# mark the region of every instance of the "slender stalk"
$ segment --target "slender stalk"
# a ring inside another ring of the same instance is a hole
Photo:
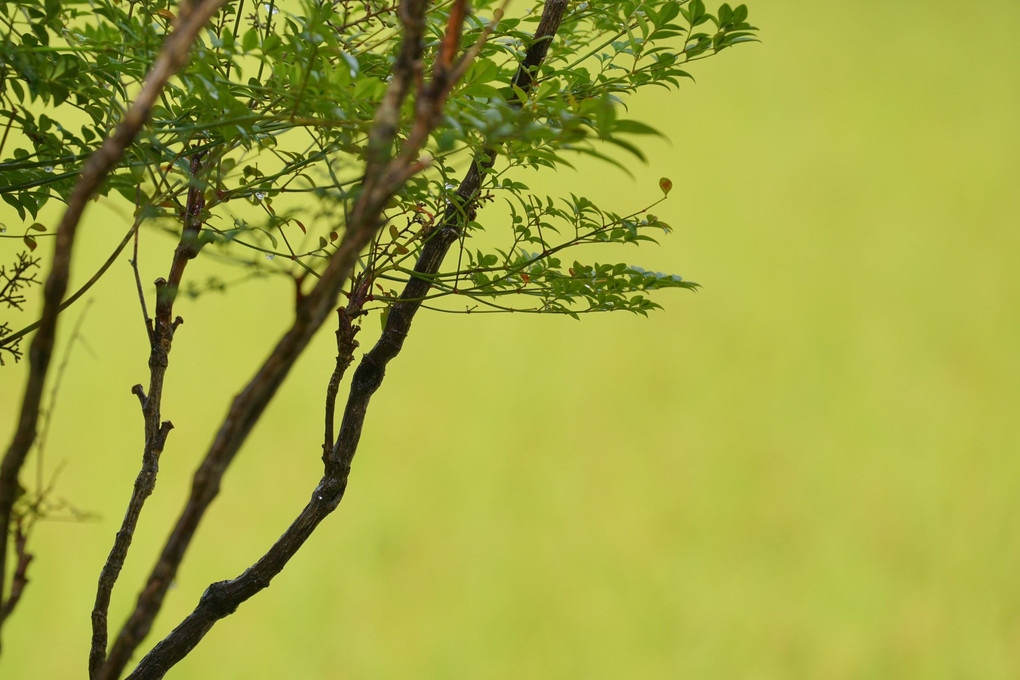
[[[201,220],[205,202],[200,177],[204,152],[192,154],[190,165],[191,179],[180,240],[173,257],[168,279],[158,279],[154,319],[145,318],[147,332],[150,339],[150,379],[148,393],[139,384],[131,390],[140,400],[143,415],[145,436],[141,468],[136,478],[126,513],[98,581],[97,593],[92,613],[92,638],[89,659],[89,678],[95,678],[105,662],[108,638],[108,614],[113,588],[124,564],[145,502],[155,488],[160,456],[173,423],[162,419],[161,402],[165,375],[175,333],[182,320],[173,314],[173,306],[188,262],[197,256],[199,247],[198,237],[202,226]]]
[[[68,285],[71,257],[78,226],[88,201],[123,155],[126,149],[150,117],[151,110],[166,82],[186,63],[189,51],[198,33],[225,0],[203,0],[191,5],[189,11],[181,16],[179,26],[167,39],[134,102],[124,115],[116,130],[86,162],[68,201],[68,205],[56,231],[57,235],[50,273],[44,288],[44,306],[40,324],[29,351],[30,365],[16,431],[0,466],[0,600],[4,599],[6,568],[12,507],[18,492],[18,475],[35,439],[43,388],[53,352],[59,309]],[[0,627],[11,610],[0,605]]]

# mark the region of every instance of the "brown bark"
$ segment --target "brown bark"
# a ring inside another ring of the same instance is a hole
[[[381,337],[360,363],[354,374],[340,429],[332,449],[324,452],[324,473],[307,504],[284,533],[260,559],[236,578],[211,584],[202,596],[195,610],[149,652],[127,680],[150,680],[160,678],[196,646],[217,621],[235,612],[242,603],[270,585],[315,529],[340,503],[345,492],[371,397],[382,383],[387,365],[399,354],[416,313],[431,287],[431,283],[451,245],[460,238],[468,214],[472,213],[487,170],[493,164],[493,157],[486,152],[472,164],[438,226],[423,246],[411,277],[391,309]],[[540,39],[554,36],[566,8],[567,0],[548,0],[540,27],[547,31]],[[525,68],[535,73],[548,48],[543,48],[536,62],[526,58],[516,76],[520,79]],[[528,77],[526,88],[530,90],[533,79]],[[338,365],[344,356],[341,349]]]
[[[182,12],[178,27],[165,42],[139,94],[115,131],[86,162],[68,201],[68,206],[57,228],[53,260],[44,290],[43,315],[29,351],[30,367],[16,431],[0,466],[0,602],[3,598],[12,508],[17,495],[19,473],[35,439],[43,389],[53,351],[59,310],[68,285],[70,264],[77,228],[88,201],[123,155],[149,117],[153,105],[169,78],[185,64],[191,46],[198,33],[225,0],[205,0],[189,5],[188,12]],[[12,602],[8,600],[0,604],[0,627],[10,613]]]

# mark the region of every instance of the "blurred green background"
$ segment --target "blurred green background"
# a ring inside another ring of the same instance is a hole
[[[346,499],[273,586],[219,625],[170,678],[1020,678],[1020,301],[1015,280],[1020,244],[1020,43],[1020,4],[1010,0],[969,3],[934,1],[801,3],[751,0],[751,20],[763,29],[764,44],[740,47],[698,66],[698,85],[638,99],[633,114],[669,132],[673,144],[653,144],[634,181],[605,164],[547,177],[548,190],[587,192],[619,212],[655,201],[659,176],[671,176],[677,188],[657,213],[677,228],[663,246],[627,255],[635,263],[702,282],[702,292],[663,294],[658,315],[583,318],[423,315],[373,403]],[[129,386],[146,379],[146,351],[129,268],[122,261],[96,289],[57,404],[45,459],[48,472],[64,463],[56,493],[101,518],[88,523],[45,523],[36,530],[30,590],[4,633],[4,678],[83,677],[95,580],[127,500],[141,448],[141,417]],[[187,559],[154,634],[162,636],[192,607],[208,582],[236,576],[282,531],[317,481],[322,393],[334,351],[328,329],[304,358],[239,456]],[[111,623],[121,621],[185,495],[190,474],[226,405],[288,321],[275,313],[293,291],[275,279],[178,307],[186,320],[173,351],[163,413],[174,422],[157,487],[115,597]],[[75,274],[79,282],[106,256],[127,225],[97,204],[84,228]],[[3,368],[0,413],[15,413],[25,366]],[[166,269],[169,256],[153,233],[145,271],[150,280]],[[65,342],[78,312],[73,310],[61,326]],[[5,444],[13,419],[0,419]]]

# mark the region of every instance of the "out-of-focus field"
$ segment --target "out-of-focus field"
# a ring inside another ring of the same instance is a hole
[[[626,254],[630,261],[700,281],[702,292],[662,295],[665,310],[651,317],[605,316],[583,318],[423,315],[373,403],[346,499],[274,585],[219,625],[170,678],[848,678],[1020,678],[1020,340],[1020,131],[1020,3],[750,1],[751,19],[763,29],[764,44],[735,49],[694,69],[698,85],[642,98],[631,111],[668,132],[673,145],[655,143],[634,181],[604,164],[547,178],[548,191],[582,191],[621,211],[655,201],[662,174],[677,185],[659,214],[677,229],[661,248]],[[145,349],[130,271],[122,262],[98,288],[59,398],[45,456],[49,469],[64,463],[56,492],[101,520],[40,525],[26,598],[5,629],[2,678],[71,678],[85,675],[93,585],[127,500],[141,448],[141,419],[129,386],[146,380]],[[280,533],[318,480],[321,397],[333,354],[327,330],[301,363],[239,456],[185,564],[155,633],[162,636],[194,605],[208,581],[234,577]],[[185,319],[171,361],[164,412],[174,423],[161,473],[114,603],[112,623],[120,622],[179,508],[192,469],[231,397],[289,320],[268,312],[293,293],[280,279],[180,306]],[[121,219],[97,206],[83,232],[78,281],[108,253],[122,231]],[[24,366],[2,370],[0,434],[7,445]],[[143,263],[152,279],[166,269],[167,253]],[[77,310],[62,325],[66,341]]]

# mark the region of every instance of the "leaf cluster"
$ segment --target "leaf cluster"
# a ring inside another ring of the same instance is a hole
[[[643,162],[640,137],[663,137],[659,131],[626,115],[625,97],[651,86],[673,89],[689,77],[689,64],[755,37],[745,6],[722,5],[712,14],[701,0],[627,0],[615,3],[574,2],[529,93],[514,85],[514,75],[538,19],[534,11],[501,19],[446,103],[442,121],[427,143],[429,169],[411,178],[385,214],[400,236],[379,240],[363,258],[360,277],[373,279],[384,305],[428,235],[428,216],[444,212],[466,163],[487,150],[500,150],[486,183],[485,220],[468,214],[469,229],[488,230],[494,249],[459,247],[457,267],[438,276],[435,296],[469,296],[465,309],[568,313],[621,310],[645,313],[656,306],[645,294],[660,287],[694,287],[672,275],[655,275],[621,264],[562,267],[561,250],[585,244],[639,243],[669,229],[643,209],[630,216],[612,214],[585,197],[550,198],[531,191],[522,172],[570,167],[580,157],[594,157],[628,170],[609,149],[616,148]],[[104,185],[101,194],[132,206],[135,214],[155,227],[180,232],[190,187],[203,192],[201,245],[253,268],[313,277],[337,244],[357,195],[370,127],[395,63],[400,31],[393,4],[386,2],[294,0],[251,1],[226,4],[195,44],[189,65],[170,83],[151,112],[151,123]],[[27,222],[51,201],[66,201],[81,165],[123,112],[177,18],[162,2],[28,0],[0,7],[0,126],[0,196]],[[430,69],[442,41],[452,2],[436,1],[427,14],[425,71]],[[481,0],[466,19],[461,48],[477,44],[491,24],[498,2]],[[414,101],[407,102],[396,143],[410,135]],[[204,154],[203,173],[192,177],[188,165],[194,154]]]

